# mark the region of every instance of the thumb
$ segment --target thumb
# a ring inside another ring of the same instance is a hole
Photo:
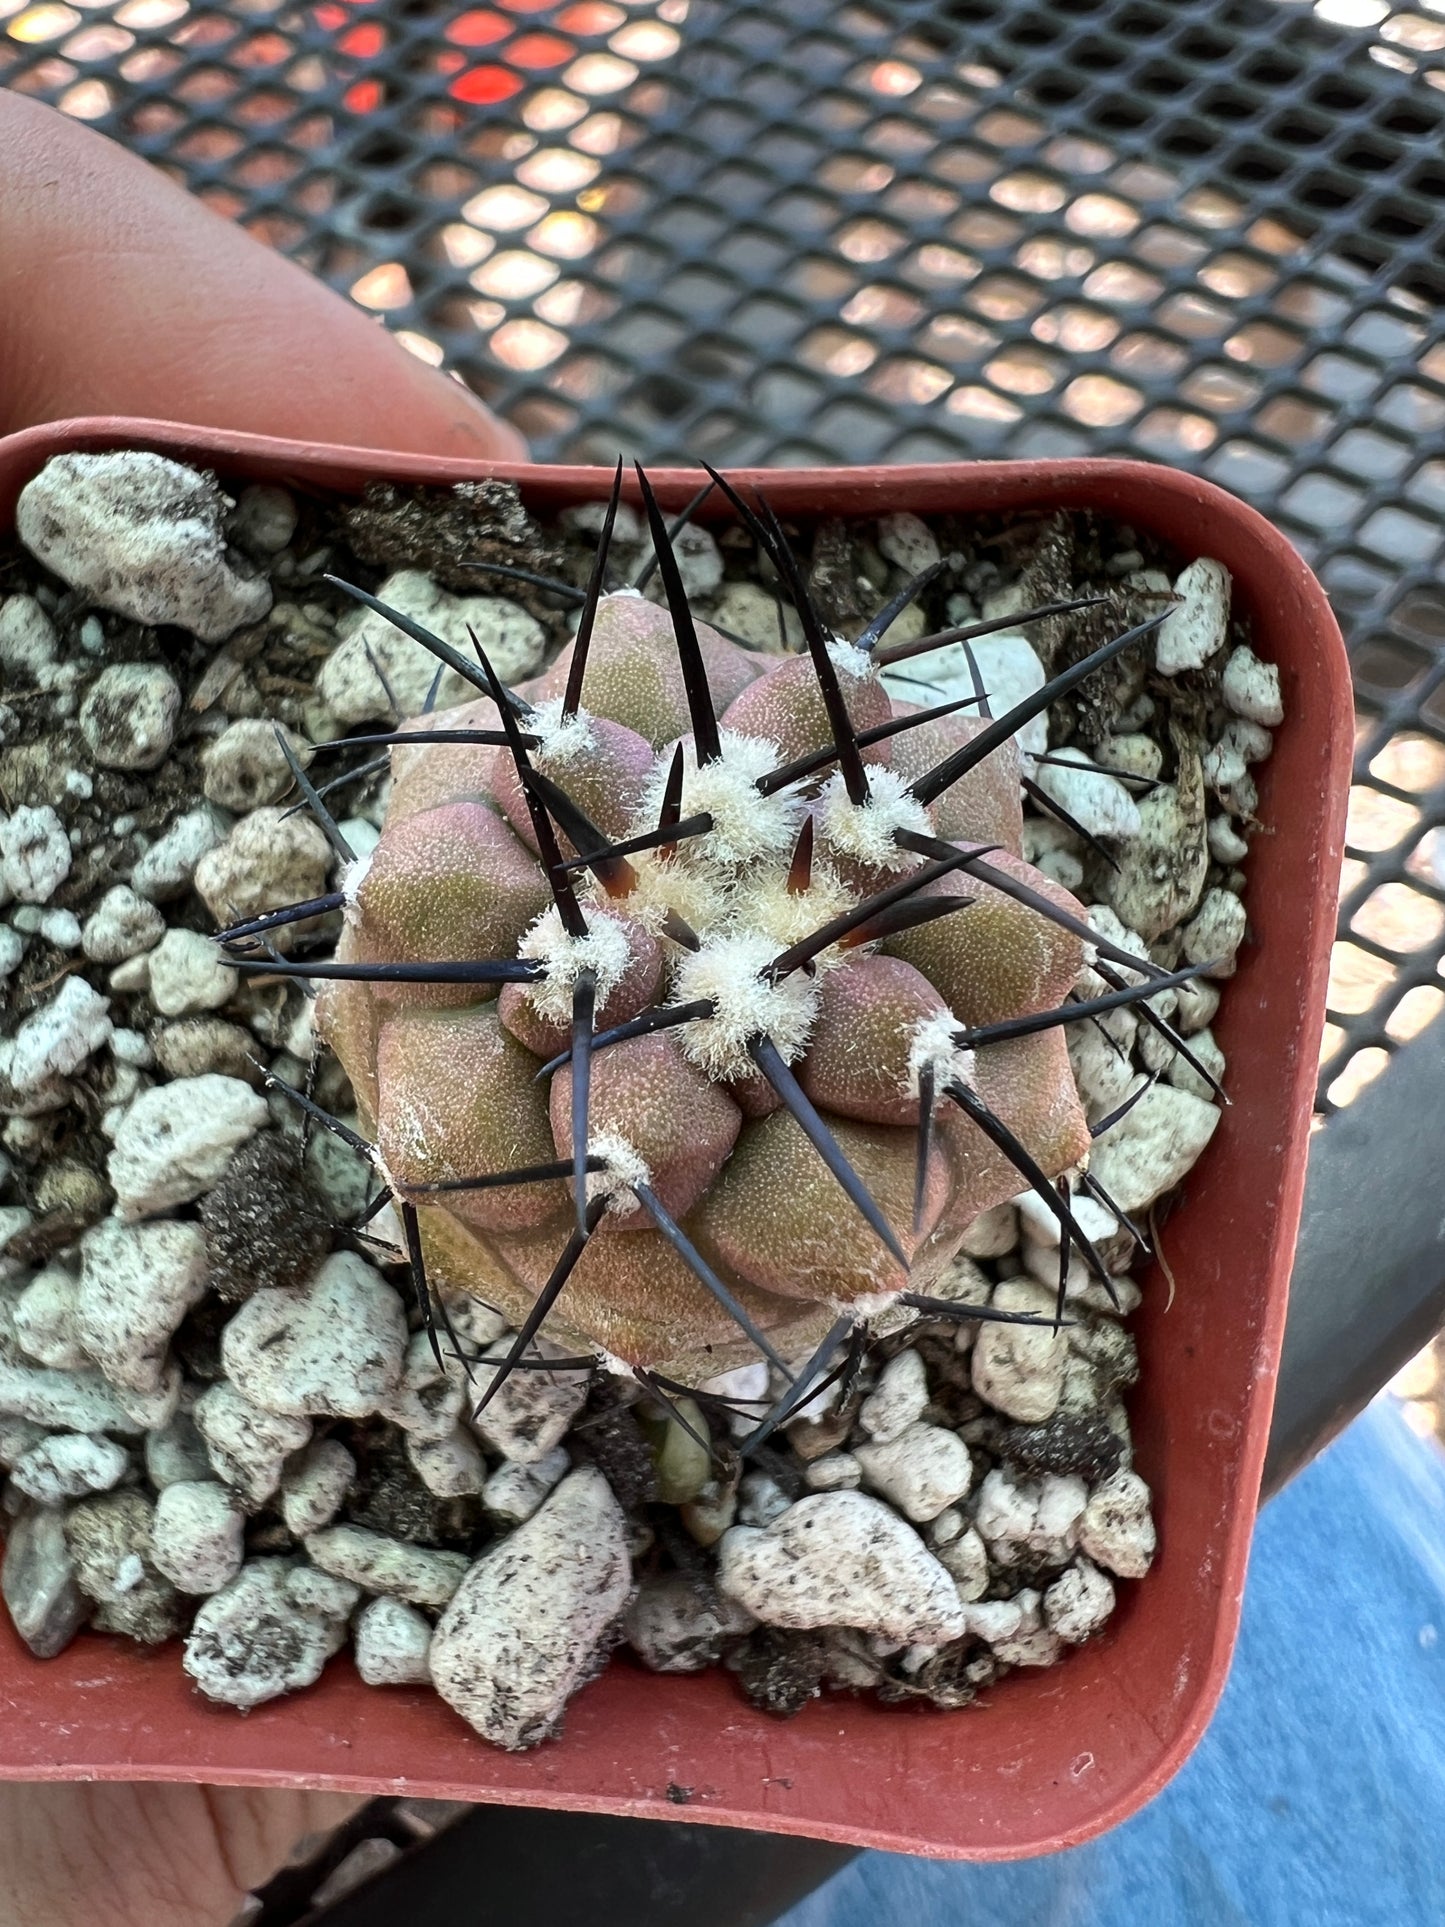
[[[484,459],[525,456],[524,441],[461,385],[408,355],[382,328],[310,275],[216,215],[127,151],[58,113],[14,93],[0,92],[0,434],[47,420],[106,413],[187,421],[199,425],[388,449]]]

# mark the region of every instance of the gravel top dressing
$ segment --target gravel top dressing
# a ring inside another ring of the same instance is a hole
[[[1282,718],[1277,671],[1252,653],[1218,561],[1158,554],[1134,530],[1081,515],[774,525],[752,498],[710,527],[603,499],[538,526],[505,482],[314,500],[125,452],[54,457],[20,497],[17,539],[0,542],[0,1396],[5,1605],[31,1651],[50,1658],[89,1629],[175,1649],[199,1692],[241,1710],[311,1685],[344,1647],[368,1685],[430,1684],[487,1742],[520,1750],[559,1732],[568,1700],[622,1647],[659,1672],[727,1666],[752,1704],[784,1716],[828,1689],[961,1708],[1098,1634],[1156,1550],[1149,1489],[1133,1464],[1127,1399],[1142,1362],[1128,1326],[1151,1254],[1169,1292],[1169,1200],[1209,1144],[1229,1077],[1210,1027],[1249,931],[1242,899],[1260,763]]]

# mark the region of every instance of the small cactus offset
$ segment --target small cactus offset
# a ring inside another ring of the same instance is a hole
[[[885,631],[929,570],[853,641],[827,633],[770,508],[714,477],[797,608],[807,646],[797,654],[760,655],[692,617],[659,505],[638,471],[665,603],[607,585],[609,514],[573,641],[539,681],[519,692],[397,614],[397,623],[478,689],[476,700],[388,731],[394,786],[379,843],[336,893],[224,931],[234,962],[320,980],[316,1023],[352,1081],[382,1201],[396,1204],[422,1308],[432,1317],[431,1283],[494,1305],[518,1332],[504,1363],[524,1365],[538,1338],[678,1393],[764,1355],[789,1383],[772,1423],[799,1408],[849,1334],[927,1316],[1010,1317],[946,1300],[948,1270],[977,1214],[1032,1186],[1108,1290],[1113,1286],[1070,1210],[1071,1173],[1086,1183],[1090,1134],[1070,1069],[1064,1026],[1182,979],[1095,938],[1077,901],[1023,860],[1019,728],[1158,623],[1143,623],[1072,666],[1009,715],[991,717],[985,692],[926,711],[891,698],[878,673],[893,658],[1079,605],[1060,605],[889,649]],[[287,959],[269,934],[328,909],[345,910],[334,960]],[[1072,994],[1085,962],[1095,964],[1107,994],[1081,1003]]]

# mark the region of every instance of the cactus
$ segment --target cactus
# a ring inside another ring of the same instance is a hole
[[[601,1359],[678,1393],[763,1354],[790,1385],[768,1423],[799,1407],[848,1333],[926,1316],[997,1316],[938,1295],[974,1217],[1032,1185],[1109,1289],[1108,1273],[1080,1231],[1059,1176],[1086,1167],[1090,1135],[1072,1079],[1062,1026],[1181,979],[1095,940],[1079,903],[1023,861],[1019,727],[1157,624],[1130,629],[998,720],[982,694],[925,711],[890,698],[879,668],[939,643],[1059,613],[1063,604],[888,649],[886,627],[928,578],[918,578],[853,642],[826,633],[775,517],[713,476],[799,610],[807,648],[794,656],[754,654],[691,615],[659,505],[638,471],[665,603],[605,584],[622,464],[573,642],[528,691],[507,691],[492,673],[345,583],[475,685],[477,700],[368,739],[390,748],[394,782],[381,839],[368,860],[349,864],[338,892],[222,932],[235,963],[319,980],[317,1027],[350,1076],[381,1192],[397,1205],[422,1308],[431,1319],[435,1284],[486,1300],[518,1329],[503,1370],[525,1363],[538,1334],[588,1363]],[[282,957],[268,933],[338,907],[345,919],[334,959]],[[1102,999],[1069,1001],[1086,961],[1108,975]],[[324,804],[298,768],[296,778],[334,837]]]

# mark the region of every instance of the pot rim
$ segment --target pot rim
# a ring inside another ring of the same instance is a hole
[[[1263,766],[1261,814],[1267,816],[1284,764],[1307,763],[1289,820],[1274,816],[1252,852],[1247,902],[1260,902],[1264,868],[1294,892],[1240,971],[1256,1000],[1247,1012],[1226,998],[1231,1066],[1251,1079],[1249,1102],[1228,1115],[1218,1134],[1268,1207],[1241,1213],[1237,1192],[1211,1199],[1208,1174],[1226,1158],[1211,1145],[1183,1215],[1208,1235],[1200,1204],[1249,1230],[1240,1268],[1259,1271],[1263,1289],[1247,1351],[1194,1445],[1229,1465],[1196,1589],[1210,1594],[1210,1618],[1154,1699],[1121,1658],[1108,1692],[1099,1683],[1110,1653],[1140,1643],[1132,1600],[1120,1610],[1121,1628],[1067,1657],[1056,1681],[1015,1673],[988,1709],[953,1715],[826,1699],[783,1728],[735,1702],[726,1681],[645,1676],[660,1711],[635,1725],[631,1748],[616,1742],[640,1675],[617,1663],[574,1704],[566,1736],[526,1756],[500,1755],[463,1729],[463,1746],[448,1745],[404,1689],[329,1691],[338,1662],[310,1692],[260,1708],[243,1723],[225,1710],[193,1704],[172,1651],[121,1654],[91,1637],[55,1661],[34,1662],[5,1626],[0,1645],[17,1690],[0,1755],[0,1778],[192,1779],[449,1797],[677,1819],[674,1773],[706,1772],[710,1751],[727,1786],[698,1784],[685,1817],[942,1857],[1008,1859],[1077,1844],[1120,1822],[1164,1786],[1198,1741],[1222,1692],[1235,1637],[1285,1315],[1289,1266],[1301,1202],[1353,738],[1353,705],[1345,650],[1324,592],[1296,551],[1261,515],[1210,481],[1143,461],[1076,459],[727,472],[742,483],[763,482],[780,512],[824,511],[862,518],[903,507],[936,514],[953,499],[963,513],[1075,508],[1192,535],[1171,545],[1189,554],[1222,554],[1243,592],[1265,655],[1285,660],[1293,683],[1275,760]],[[0,440],[0,514],[8,523],[19,488],[52,454],[138,447],[310,488],[356,493],[362,478],[441,485],[499,477],[557,501],[606,495],[610,469],[475,461],[303,442],[144,419],[98,417],[48,424]],[[1029,1802],[997,1761],[980,1782],[970,1756],[987,1720],[990,1735],[1037,1720],[1060,1695],[1141,1759],[1095,1792],[1096,1751],[1083,1746]],[[1161,1504],[1164,1560],[1181,1524],[1171,1513],[1194,1471],[1174,1459]],[[696,469],[648,467],[661,501],[680,505],[696,489]],[[1255,1031],[1279,1033],[1255,1099]],[[76,1734],[75,1709],[100,1715],[96,1729]],[[1223,1258],[1201,1271],[1223,1292]],[[1173,1263],[1186,1286],[1196,1249]],[[330,1704],[351,1727],[339,1737]],[[1246,1118],[1257,1141],[1238,1144]]]

